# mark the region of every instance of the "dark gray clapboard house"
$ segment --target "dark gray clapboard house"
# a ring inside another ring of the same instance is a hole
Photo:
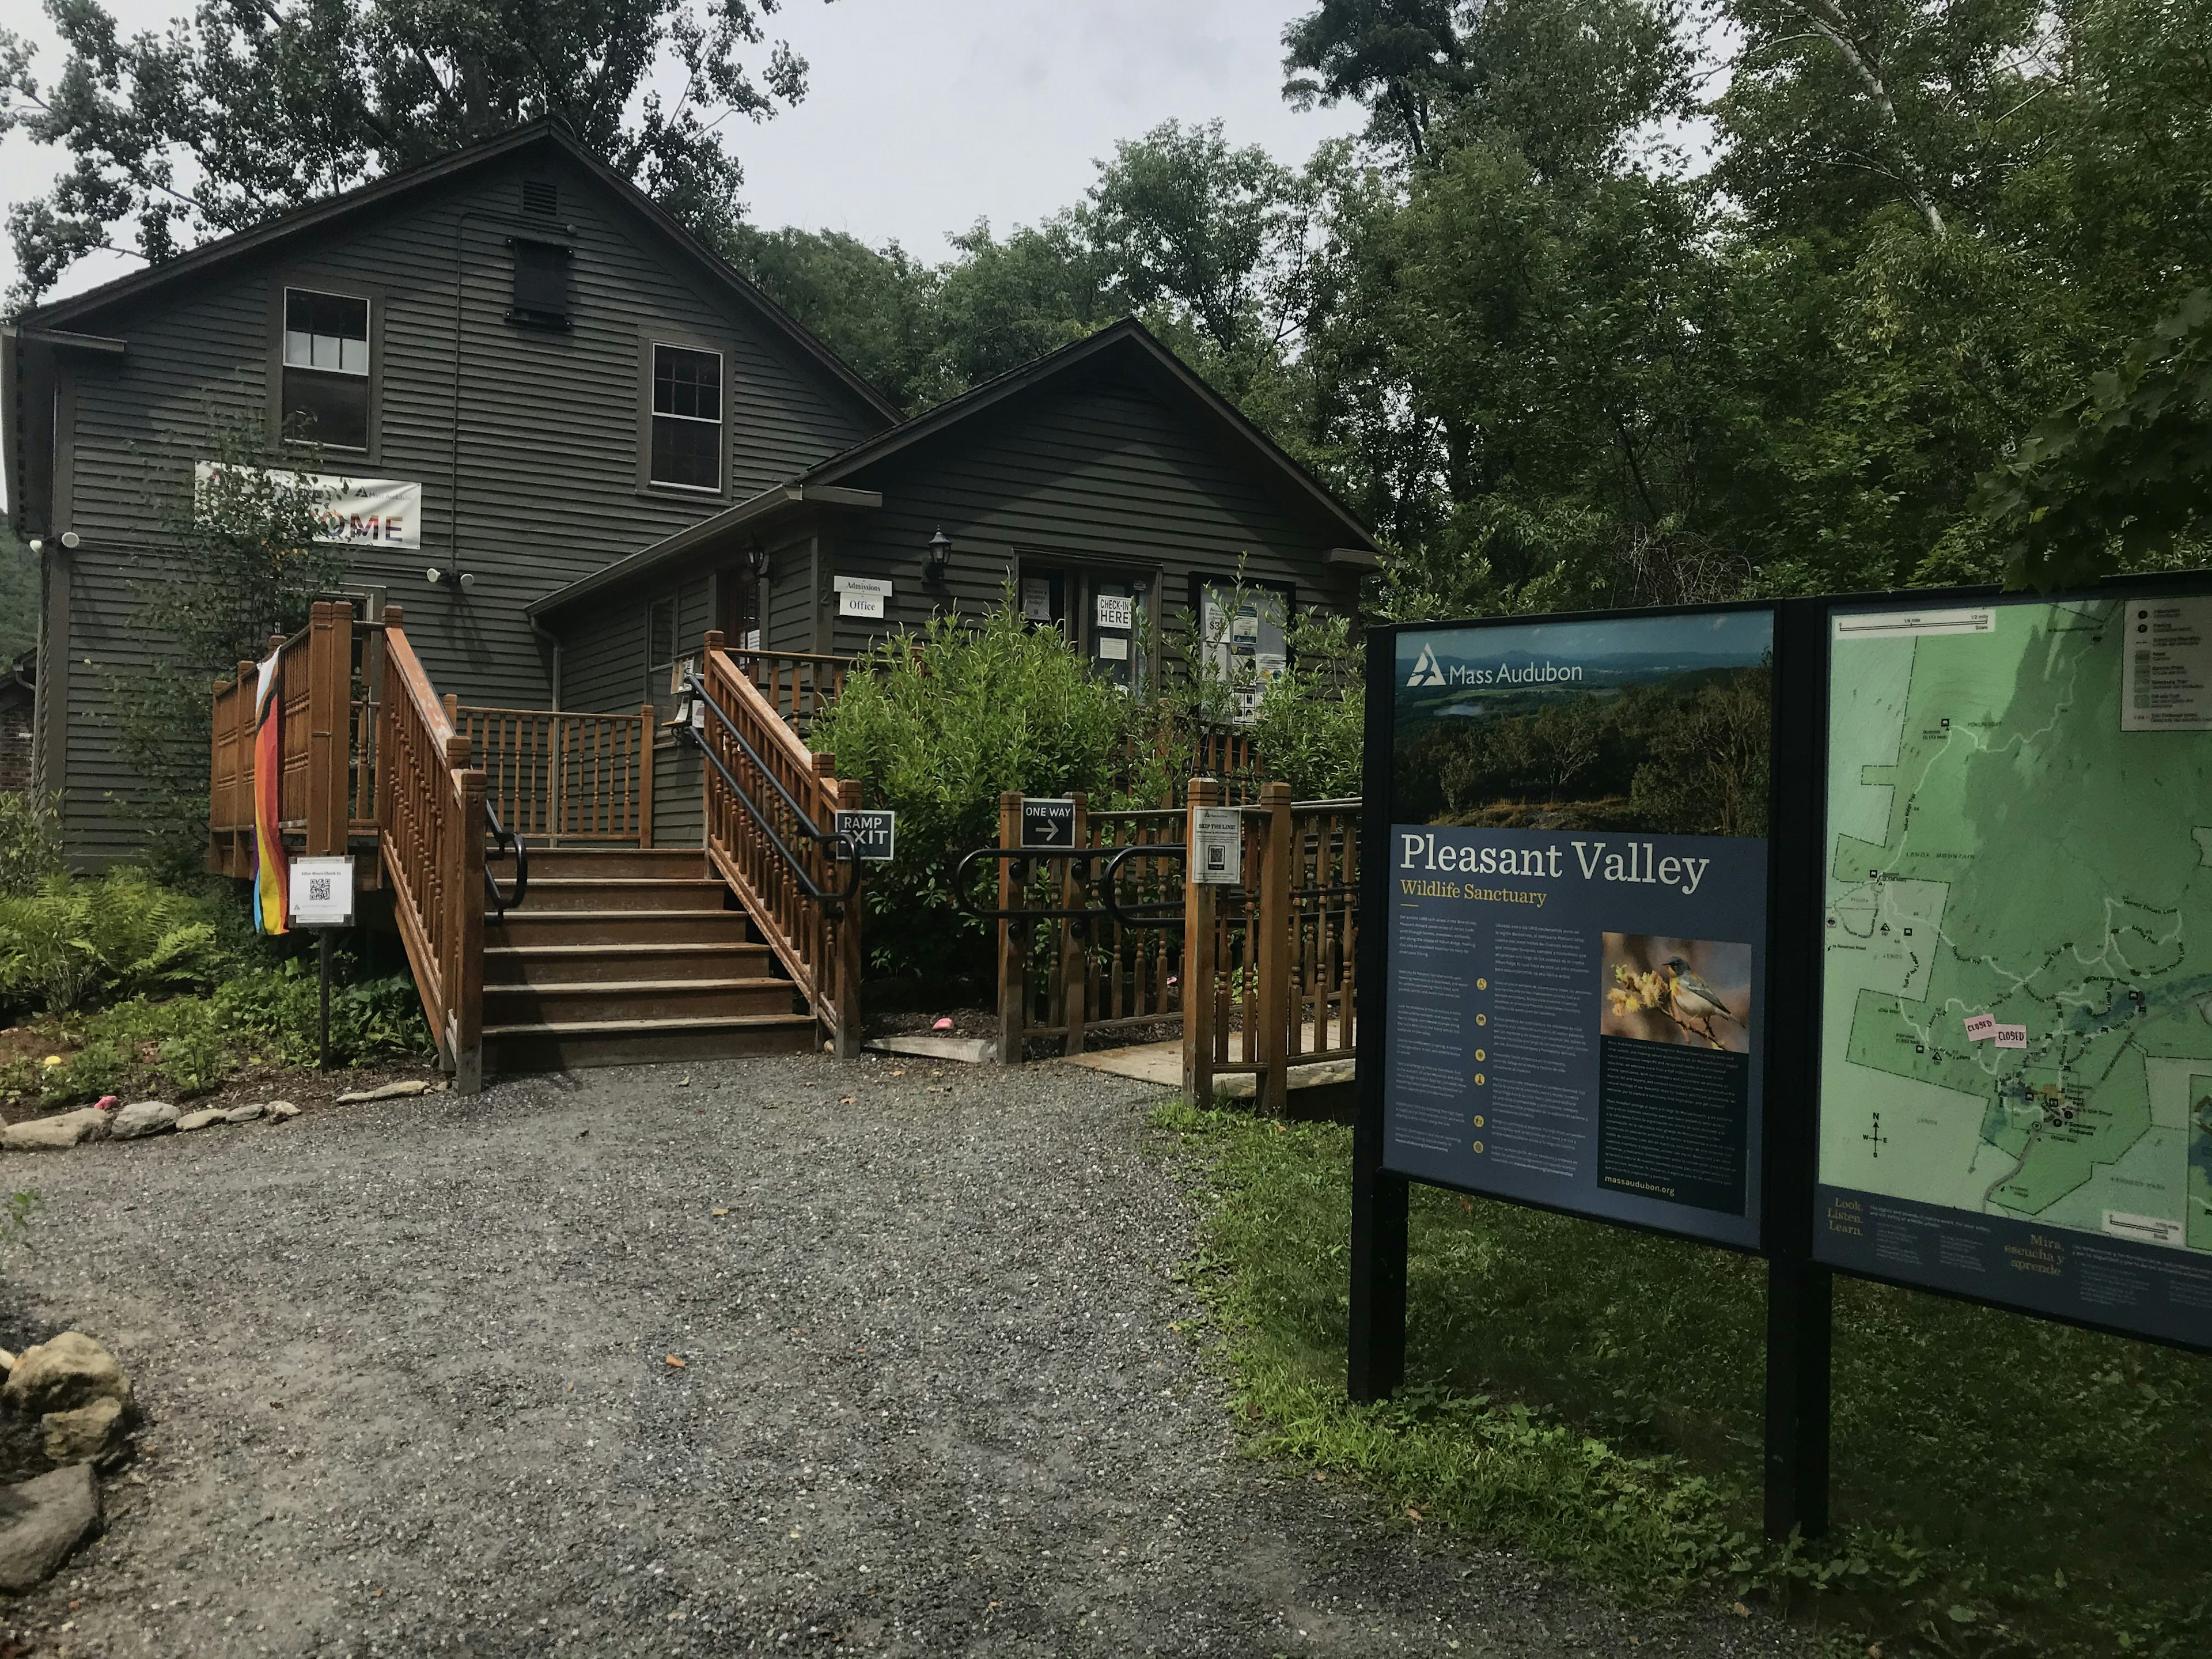
[[[1265,668],[1284,661],[1283,620],[1297,610],[1354,611],[1361,574],[1377,562],[1371,537],[1346,508],[1139,323],[1125,321],[986,383],[532,603],[528,611],[558,641],[565,706],[612,710],[668,699],[672,662],[696,654],[707,629],[766,652],[852,655],[899,629],[919,629],[938,611],[973,616],[998,604],[1008,586],[1034,623],[1060,628],[1100,672],[1126,684],[1165,671],[1165,663],[1139,661],[1146,640],[1164,658],[1188,619]],[[698,834],[696,762],[681,775],[659,770],[655,823]],[[1226,602],[1240,575],[1267,597],[1231,617]]]
[[[40,557],[42,587],[33,781],[63,798],[67,848],[81,865],[131,855],[134,838],[110,804],[133,787],[119,762],[111,715],[136,664],[158,648],[163,507],[186,500],[220,423],[248,430],[266,465],[298,466],[301,452],[284,442],[288,420],[310,416],[325,477],[348,480],[340,526],[350,586],[363,602],[397,602],[434,684],[471,704],[548,708],[556,696],[553,645],[533,627],[527,604],[738,503],[893,423],[898,414],[841,361],[557,124],[542,122],[321,203],[25,315],[0,337],[0,422],[11,516]],[[642,664],[620,688],[634,710],[643,687]]]

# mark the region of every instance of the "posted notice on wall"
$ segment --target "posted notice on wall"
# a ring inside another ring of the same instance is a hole
[[[876,620],[885,617],[887,604],[893,592],[893,584],[890,580],[848,576],[834,577],[833,585],[838,598],[840,617]]]
[[[1770,721],[1771,613],[1762,610],[1583,623],[1520,624],[1406,633],[1399,637],[1387,954],[1386,1163],[1405,1175],[1483,1193],[1747,1247],[1759,1244],[1766,884],[1765,752]],[[1719,763],[1714,721],[1730,731]]]
[[[317,491],[324,531],[315,539],[324,543],[373,544],[403,550],[420,550],[423,486],[418,482],[305,473],[279,469],[248,469],[253,476],[281,488],[302,487]],[[202,461],[195,465],[195,498],[197,508],[204,514],[225,470],[222,463]]]

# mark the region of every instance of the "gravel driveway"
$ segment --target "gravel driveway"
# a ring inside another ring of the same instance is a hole
[[[149,1421],[148,1453],[109,1489],[111,1530],[38,1593],[1,1613],[43,1654],[652,1655],[729,1653],[1713,1655],[1796,1651],[1787,1629],[1725,1614],[1624,1615],[1513,1556],[1422,1534],[1357,1492],[1240,1455],[1190,1336],[1170,1326],[1194,1311],[1172,1273],[1190,1249],[1191,1215],[1170,1164],[1146,1145],[1146,1086],[1049,1064],[1017,1071],[805,1057],[612,1071],[502,1084],[480,1096],[313,1109],[300,1121],[15,1158],[3,1173],[42,1189],[40,1254],[15,1266],[11,1326],[39,1334],[73,1322],[108,1341],[133,1376]]]

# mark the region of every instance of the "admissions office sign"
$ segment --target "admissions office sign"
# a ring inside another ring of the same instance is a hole
[[[304,473],[277,469],[255,469],[255,475],[278,487],[314,489],[323,496],[319,513],[325,527],[318,542],[347,545],[372,545],[398,550],[420,550],[423,487],[419,482],[364,478],[339,475]],[[210,485],[225,470],[220,463],[201,462],[195,465],[195,500],[204,502]]]

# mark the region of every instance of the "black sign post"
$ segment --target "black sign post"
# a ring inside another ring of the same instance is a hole
[[[1385,1054],[1387,1045],[1388,927],[1368,926],[1358,930],[1357,950],[1362,1007],[1355,1034],[1357,1090],[1350,1263],[1348,1393],[1357,1403],[1373,1403],[1389,1398],[1404,1380],[1410,1182],[1385,1166]],[[1394,816],[1392,752],[1395,653],[1382,630],[1371,630],[1367,648],[1364,714],[1363,848],[1386,847]],[[1389,859],[1370,855],[1361,860],[1361,914],[1379,918],[1389,915],[1392,881]]]
[[[1024,797],[1020,808],[1021,844],[1024,847],[1065,849],[1073,846],[1075,808],[1073,799],[1035,799]]]

